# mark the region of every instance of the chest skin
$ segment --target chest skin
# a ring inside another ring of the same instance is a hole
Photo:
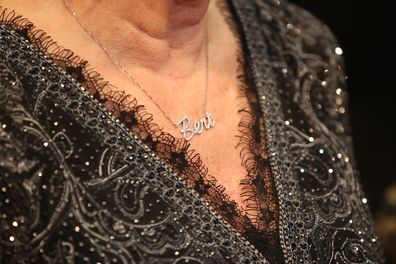
[[[240,181],[246,177],[247,169],[242,165],[241,148],[237,147],[240,134],[238,124],[241,120],[242,114],[238,112],[241,104],[247,105],[247,99],[240,94],[237,76],[237,53],[238,43],[218,9],[214,8],[218,20],[216,29],[208,34],[217,35],[209,45],[212,54],[209,58],[208,95],[207,109],[212,115],[215,125],[208,130],[204,128],[202,134],[197,134],[189,141],[191,149],[198,153],[203,163],[208,169],[208,174],[215,178],[218,184],[224,186],[226,194],[242,208],[246,207],[241,196],[242,188]],[[13,9],[22,14],[28,14],[31,21],[39,28],[44,30],[56,40],[59,45],[69,48],[81,57],[87,60],[92,67],[107,81],[118,89],[135,96],[139,104],[144,105],[148,112],[153,115],[153,121],[176,138],[182,138],[182,124],[177,129],[173,127],[153,102],[115,67],[96,43],[88,38],[71,16],[59,16],[64,10],[58,4],[54,4],[54,16],[59,13],[56,19],[49,18],[41,13],[39,7],[35,12],[26,9],[25,5],[16,3],[7,3],[8,8]],[[189,116],[191,121],[189,127],[194,129],[194,123],[205,116],[203,107],[204,97],[204,88],[203,71],[198,72],[187,81],[179,82],[164,81],[164,77],[160,75],[150,74],[137,69],[136,74],[146,89],[173,120],[179,120],[185,115]],[[70,26],[64,28],[65,23]]]

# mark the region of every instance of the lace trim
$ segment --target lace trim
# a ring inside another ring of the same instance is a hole
[[[176,138],[162,129],[156,124],[152,122],[152,114],[148,113],[143,105],[139,105],[135,97],[120,90],[103,79],[98,72],[91,68],[88,62],[69,49],[60,46],[48,35],[42,29],[37,29],[31,21],[12,10],[0,6],[0,21],[27,39],[33,47],[47,56],[80,83],[116,117],[148,146],[171,165],[199,194],[213,206],[215,210],[239,232],[250,240],[258,248],[270,253],[280,250],[278,242],[278,203],[266,149],[264,122],[254,88],[247,85],[245,77],[250,73],[244,67],[243,53],[240,45],[238,45],[238,74],[240,97],[246,97],[249,101],[240,105],[239,111],[242,115],[238,128],[240,133],[237,147],[241,147],[240,154],[243,164],[247,170],[247,175],[240,183],[243,191],[241,195],[247,205],[245,210],[241,207],[224,192],[225,188],[212,176],[208,173],[208,169],[203,163],[197,151],[189,148],[190,144],[182,138]],[[228,24],[238,40],[238,28],[229,12],[228,2],[219,1],[218,5],[225,17]],[[249,217],[255,217],[252,221]]]

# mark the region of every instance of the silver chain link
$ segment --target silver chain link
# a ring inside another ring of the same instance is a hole
[[[79,25],[97,44],[105,53],[110,59],[115,66],[130,80],[150,98],[150,99],[158,108],[167,119],[176,129],[179,124],[172,121],[172,120],[165,112],[160,106],[154,98],[149,94],[141,83],[129,72],[125,68],[122,63],[113,56],[97,39],[83,24],[80,19],[75,12],[71,7],[68,0],[64,0],[65,5],[66,7]],[[205,90],[204,105],[204,109],[206,115],[208,109],[206,108],[207,104],[208,84],[209,66],[208,43],[208,29],[207,24],[205,30],[206,38],[206,70]]]

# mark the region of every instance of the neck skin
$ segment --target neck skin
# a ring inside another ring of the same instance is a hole
[[[205,67],[205,42],[209,41],[206,37],[206,28],[210,22],[208,9],[210,0],[119,0],[115,1],[93,0],[68,0],[69,4],[79,18],[81,22],[109,52],[128,69],[139,67],[151,71],[175,77],[186,77],[194,73],[196,69]]]

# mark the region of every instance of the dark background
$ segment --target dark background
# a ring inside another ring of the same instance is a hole
[[[395,79],[393,55],[389,44],[390,40],[385,38],[385,34],[389,35],[395,33],[395,29],[390,27],[390,18],[386,11],[390,9],[389,3],[383,0],[369,1],[325,0],[292,0],[297,4],[312,12],[323,21],[328,24],[338,39],[343,50],[346,64],[346,72],[348,76],[349,104],[354,142],[355,154],[358,163],[358,167],[374,218],[384,209],[383,195],[386,188],[396,181],[396,174],[394,168],[396,162],[394,153],[396,149],[395,138],[395,132],[392,128],[395,124],[395,114],[396,100],[393,96],[395,86],[391,79]]]

